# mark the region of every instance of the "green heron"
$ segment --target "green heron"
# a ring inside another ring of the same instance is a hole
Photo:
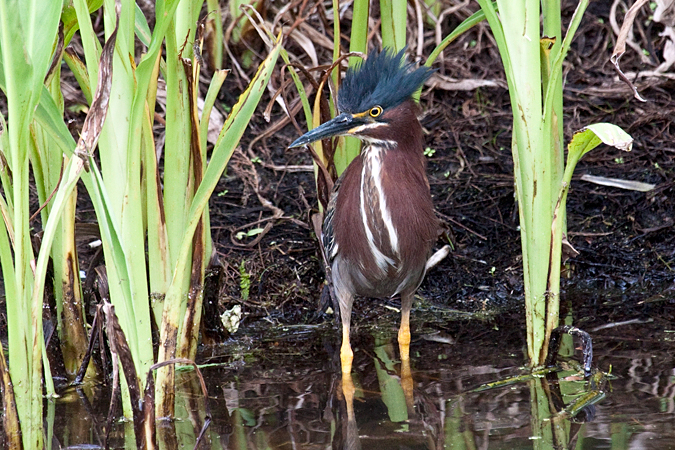
[[[434,211],[427,178],[422,127],[417,117],[420,109],[412,97],[433,71],[426,67],[416,68],[406,61],[403,51],[396,53],[386,49],[381,52],[374,52],[364,61],[347,71],[338,93],[338,116],[310,131],[291,144],[291,148],[336,136],[356,136],[363,144],[360,155],[353,160],[336,183],[326,212],[322,230],[322,240],[330,286],[332,280],[333,294],[338,300],[342,325],[341,363],[343,373],[350,373],[353,355],[350,343],[350,321],[354,295],[373,298],[401,296],[401,322],[398,337],[402,360],[408,360],[410,337],[409,317],[414,294],[424,277],[430,258],[432,248],[439,235],[439,223]]]

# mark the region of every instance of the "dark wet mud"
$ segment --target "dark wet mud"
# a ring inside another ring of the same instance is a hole
[[[562,289],[650,295],[669,290],[675,280],[675,131],[673,127],[675,82],[668,77],[635,79],[641,92],[649,101],[643,104],[633,99],[627,87],[617,78],[608,57],[613,44],[608,2],[592,2],[573,41],[565,71],[564,110],[564,132],[567,143],[574,132],[597,121],[619,125],[636,139],[630,153],[602,146],[583,157],[575,171],[568,199],[567,238],[580,255],[567,260]],[[518,208],[514,198],[510,102],[498,56],[484,23],[457,39],[437,64],[439,74],[461,80],[495,80],[497,85],[468,91],[444,90],[440,87],[424,89],[421,99],[430,185],[437,213],[446,224],[455,250],[425,279],[419,294],[434,305],[474,312],[519,308],[523,297]],[[270,318],[285,324],[312,323],[324,277],[309,219],[317,204],[310,157],[304,149],[286,150],[287,145],[305,131],[288,126],[275,132],[274,117],[271,124],[255,121],[239,152],[235,154],[211,204],[216,251],[225,267],[227,284],[220,294],[221,310],[241,303],[249,322]],[[662,25],[651,23],[643,36],[650,36],[654,62],[646,65],[637,54],[628,52],[621,61],[624,71],[643,70],[656,63],[666,41],[657,37]],[[642,192],[601,185],[586,180],[587,175],[650,183],[654,189]],[[251,281],[250,297],[243,299],[240,286],[242,268]],[[565,24],[571,16],[577,3],[565,2]],[[370,316],[367,308],[357,314],[365,318]],[[266,207],[263,198],[276,208]],[[251,237],[241,233],[255,231]]]

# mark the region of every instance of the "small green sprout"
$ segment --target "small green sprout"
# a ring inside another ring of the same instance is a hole
[[[244,302],[248,299],[250,291],[251,282],[251,278],[250,274],[246,271],[245,262],[246,261],[242,260],[239,268],[240,276],[240,280],[241,298]]]
[[[265,230],[262,228],[255,228],[245,232],[241,231],[236,234],[236,238],[239,240],[243,239],[245,237],[252,237],[257,235],[263,232]]]

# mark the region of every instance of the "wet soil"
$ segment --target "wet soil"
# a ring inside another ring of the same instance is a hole
[[[674,301],[671,288],[675,277],[675,151],[673,129],[675,81],[664,78],[638,78],[636,84],[648,102],[641,103],[631,97],[629,89],[618,80],[609,61],[613,36],[608,18],[609,8],[595,1],[586,13],[565,65],[564,115],[566,143],[575,131],[591,123],[608,122],[619,125],[636,139],[630,154],[603,146],[586,155],[577,167],[568,198],[568,239],[580,255],[566,261],[562,292],[587,297],[592,304],[605,295],[641,294],[647,297],[667,291],[665,303]],[[455,250],[430,273],[419,290],[420,302],[442,308],[522,316],[523,293],[517,206],[514,198],[510,103],[506,88],[494,87],[462,91],[450,91],[430,87],[423,92],[421,103],[425,114],[422,120],[429,150],[428,174],[437,214],[447,223]],[[301,170],[312,162],[303,149],[286,150],[287,145],[302,132],[289,125],[279,130],[274,128],[283,117],[275,107],[270,126],[258,119],[251,127],[212,200],[211,211],[216,249],[227,276],[220,295],[220,310],[241,304],[244,311],[243,327],[261,320],[288,325],[317,323],[317,310],[323,276],[315,237],[308,223],[317,203],[312,173]],[[458,79],[496,80],[498,85],[505,86],[502,66],[485,24],[480,24],[445,51],[445,60],[438,64],[440,74]],[[656,187],[648,192],[637,192],[599,185],[580,180],[584,174],[652,183]],[[367,323],[397,301],[384,300],[376,302],[357,302],[353,321]],[[645,32],[649,39],[655,64],[665,42],[657,37],[660,25],[651,23]],[[646,69],[638,54],[627,54],[622,61],[624,72]],[[239,286],[243,274],[251,279],[250,295],[244,300]],[[266,227],[272,228],[248,238],[240,233]],[[275,206],[276,210],[264,206],[261,198]]]

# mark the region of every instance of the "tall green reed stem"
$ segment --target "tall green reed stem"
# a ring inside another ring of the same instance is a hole
[[[60,2],[17,4],[16,0],[0,0],[0,86],[7,96],[10,121],[0,120],[0,180],[2,184],[0,234],[0,260],[8,300],[9,362],[25,448],[42,448],[42,375],[44,366],[46,392],[54,393],[42,333],[42,304],[49,251],[53,242],[70,261],[57,280],[80,278],[73,243],[74,188],[85,166],[89,169],[82,177],[98,219],[112,302],[129,345],[139,379],[124,380],[128,385],[141,383],[154,360],[151,321],[155,319],[162,333],[160,359],[174,355],[195,356],[201,310],[199,299],[210,248],[207,201],[261,98],[280,52],[280,39],[270,44],[271,52],[227,120],[206,167],[206,139],[209,117],[225,72],[216,72],[201,117],[197,113],[196,83],[200,73],[192,45],[203,0],[158,0],[153,31],[132,0],[75,1],[63,10],[64,44],[79,30],[84,54],[84,63],[73,51],[55,53],[56,68],[44,86],[46,73],[56,49],[58,23],[62,11]],[[63,101],[58,84],[61,57],[67,61],[90,105],[90,114],[102,111],[88,126],[88,115],[77,147],[63,119]],[[37,261],[32,251],[29,217],[29,160],[32,165],[41,201],[46,201],[55,186],[59,186],[42,213],[44,235]],[[159,78],[167,80],[167,124],[171,124],[163,159],[156,154],[153,126]],[[105,37],[117,36],[116,42],[104,48],[112,63],[100,67],[101,45],[93,28],[90,14],[103,5]],[[170,394],[173,383],[172,372],[158,373],[158,392],[170,401],[162,403],[161,412],[171,414],[174,406]],[[136,36],[147,48],[137,61]],[[101,166],[91,157],[98,139]],[[105,108],[97,99],[105,84]],[[58,178],[62,154],[66,154],[62,178]],[[192,235],[201,226],[199,244]],[[79,345],[64,334],[66,345]],[[58,313],[67,317],[66,302]],[[71,218],[58,226],[62,216]]]
[[[29,201],[29,161],[32,143],[30,125],[42,92],[42,87],[49,68],[55,43],[62,5],[57,1],[45,4],[37,1],[21,2],[14,0],[1,0],[0,5],[0,85],[7,98],[8,121],[2,123],[2,138],[0,142],[3,200],[0,204],[3,219],[0,226],[0,258],[7,297],[7,307],[9,363],[24,448],[42,448],[43,441],[42,424],[42,377],[43,363],[42,302],[32,302],[35,257],[32,246]],[[47,378],[52,381],[47,369]]]
[[[570,144],[566,165],[564,155],[562,113],[562,64],[589,0],[580,1],[563,40],[561,28],[560,5],[559,0],[544,0],[540,11],[540,0],[496,1],[478,0],[494,34],[506,73],[514,120],[512,149],[514,164],[516,191],[519,210],[523,258],[528,350],[531,365],[536,366],[544,363],[551,331],[558,325],[562,234],[565,228],[565,202],[572,171],[582,154],[575,150],[575,139],[589,139],[588,133],[593,134],[592,126],[586,136],[576,135]],[[584,153],[602,142],[628,150],[632,139],[617,127],[602,123],[601,136],[606,132],[617,139],[598,136],[590,148],[584,147]],[[543,30],[539,25],[543,11]]]

